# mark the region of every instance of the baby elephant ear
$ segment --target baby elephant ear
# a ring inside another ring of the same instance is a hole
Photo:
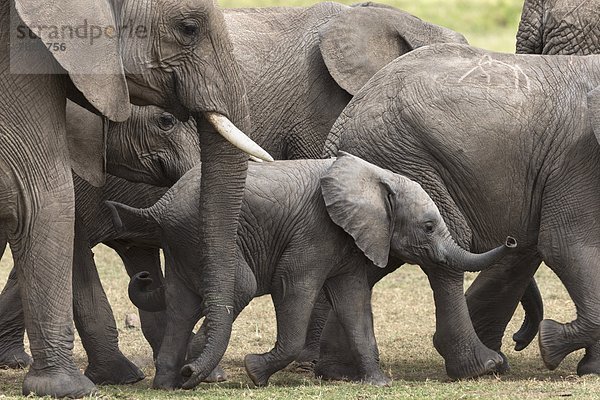
[[[383,268],[387,266],[393,229],[392,208],[389,199],[391,195],[387,185],[382,182],[381,178],[386,171],[348,153],[340,152],[336,160],[321,181],[322,192],[328,212],[332,220],[346,232],[354,238],[356,244],[363,252],[376,266]]]
[[[600,143],[600,86],[588,93],[588,111],[593,131],[598,142]]]

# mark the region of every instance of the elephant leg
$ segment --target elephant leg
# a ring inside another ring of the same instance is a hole
[[[55,189],[50,189],[48,185],[33,185],[37,191],[35,196],[21,197],[20,210],[16,215],[20,216],[13,234],[8,237],[13,253],[24,313],[24,319],[31,350],[34,361],[23,382],[23,393],[27,395],[33,393],[42,396],[48,395],[52,397],[82,397],[95,391],[95,385],[80,372],[73,360],[72,268],[74,229],[74,198],[71,172],[66,167],[62,174],[58,175],[48,172],[49,176],[56,176]]]
[[[345,331],[334,312],[330,312],[320,338],[320,355],[315,367],[315,375],[328,380],[350,380],[355,381],[360,380],[360,371],[356,363],[353,354],[347,351],[350,346]],[[383,269],[379,268],[371,268],[367,269],[367,276],[369,287],[373,288],[375,284],[389,274],[395,271],[399,266],[395,265]]]
[[[275,309],[277,322],[277,340],[274,348],[269,352],[262,354],[248,354],[244,360],[246,371],[256,386],[266,386],[272,374],[284,368],[297,358],[303,349],[311,314],[323,284],[316,278],[312,281],[302,274],[306,274],[305,270],[297,267],[299,265],[314,265],[314,263],[305,263],[302,257],[289,256],[296,261],[288,263],[277,268],[290,273],[279,279],[275,279],[272,290],[272,297]]]
[[[319,294],[317,301],[311,315],[304,348],[299,356],[296,360],[299,369],[303,370],[312,371],[319,359],[320,353],[320,343],[323,330],[330,316],[331,306],[327,299],[327,298],[323,289]]]
[[[33,361],[31,357],[25,352],[23,342],[25,329],[23,313],[16,273],[14,267],[10,274],[7,282],[0,296],[0,368],[9,368],[13,369],[24,368],[30,365]]]
[[[88,366],[84,374],[96,384],[129,384],[137,382],[144,378],[143,372],[123,355],[118,346],[118,333],[112,310],[100,281],[94,259],[87,236],[78,218],[76,217],[75,230],[73,279],[73,305],[75,323],[88,357]]]
[[[136,246],[128,242],[120,241],[113,241],[105,243],[112,248],[118,253],[122,260],[129,276],[132,277],[138,273],[144,271],[149,272],[153,283],[149,289],[154,289],[164,285],[164,280],[160,263],[160,250],[156,248]],[[153,358],[156,359],[163,339],[166,322],[165,311],[153,312],[139,310],[142,331],[146,339],[152,348],[153,352]]]
[[[598,265],[600,258],[600,250],[594,246],[585,246],[578,244],[569,248],[555,249],[556,253],[545,259],[546,263],[557,275],[565,286],[576,307],[578,317],[570,323],[562,324],[552,320],[545,320],[540,324],[539,341],[541,355],[547,368],[553,371],[568,354],[579,349],[588,348],[594,350],[600,337],[600,283],[600,265]]]
[[[467,303],[472,322],[478,336],[484,345],[497,352],[501,351],[502,340],[506,327],[513,315],[519,302],[541,262],[539,255],[535,254],[518,254],[506,257],[493,268],[481,272],[466,292]],[[506,356],[502,355],[504,360],[503,364],[498,368],[497,372],[505,372],[510,368]]]
[[[362,269],[358,274],[350,274],[340,275],[325,281],[325,289],[335,314],[342,327],[349,345],[345,352],[353,354],[356,368],[360,372],[356,378],[360,381],[379,386],[387,386],[392,382],[382,371],[379,365],[379,353],[374,333],[371,305],[371,291],[366,278],[366,270]]]
[[[580,376],[593,374],[600,375],[600,341],[592,345],[587,347],[586,350],[585,355],[582,360],[578,363],[577,372]]]
[[[476,334],[470,318],[463,289],[464,281],[463,274],[448,269],[440,266],[424,268],[433,290],[436,310],[436,331],[434,335],[434,345],[436,349],[444,359],[448,376],[453,379],[459,379],[475,377],[487,374],[496,370],[504,361],[501,355],[485,346]]]

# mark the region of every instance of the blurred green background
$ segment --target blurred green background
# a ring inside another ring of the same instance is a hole
[[[378,2],[387,4],[397,7],[413,14],[425,20],[453,29],[464,34],[472,45],[493,50],[513,53],[515,49],[515,36],[523,4],[523,0],[379,0]],[[218,2],[224,7],[243,7],[292,6],[304,6],[317,3],[319,1],[303,0],[222,0]],[[356,4],[357,0],[343,1],[339,3],[350,4]]]

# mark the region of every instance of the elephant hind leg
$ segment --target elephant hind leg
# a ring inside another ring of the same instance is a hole
[[[121,353],[118,344],[118,333],[112,310],[100,281],[88,239],[79,219],[77,217],[75,225],[74,263],[73,270],[73,299],[75,323],[88,357],[88,366],[84,374],[96,384],[131,384],[144,379],[144,373]]]
[[[580,376],[593,374],[600,375],[600,341],[586,348],[585,356],[583,358],[579,363],[577,368],[577,372]]]
[[[361,268],[357,274],[343,274],[327,280],[325,286],[327,296],[338,319],[343,329],[349,345],[348,351],[354,355],[355,366],[359,375],[354,377],[361,381],[378,386],[387,386],[392,382],[382,371],[379,365],[379,354],[374,333],[371,303],[371,292],[366,275],[366,268]]]
[[[570,323],[562,324],[552,320],[545,320],[540,324],[539,335],[540,352],[547,368],[554,371],[567,355],[576,350],[593,346],[600,338],[600,277],[600,250],[594,247],[579,247],[560,249],[564,251],[559,257],[547,257],[546,262],[557,275],[565,286],[575,304],[577,312],[577,318]]]

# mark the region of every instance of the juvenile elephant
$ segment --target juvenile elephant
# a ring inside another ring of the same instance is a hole
[[[326,155],[334,156],[338,150],[350,151],[377,165],[384,166],[419,182],[438,205],[455,238],[462,245],[476,251],[485,248],[509,232],[519,240],[519,249],[493,269],[481,273],[467,292],[467,304],[462,293],[462,276],[457,276],[453,284],[457,289],[435,298],[438,313],[435,345],[444,357],[449,375],[456,377],[475,376],[487,371],[489,348],[499,352],[504,331],[527,284],[542,260],[556,273],[568,290],[577,308],[577,320],[565,325],[549,320],[540,323],[539,343],[543,360],[548,369],[555,369],[566,355],[577,349],[587,348],[587,354],[578,366],[578,373],[600,372],[600,360],[597,343],[600,338],[600,251],[598,247],[600,211],[600,148],[596,139],[600,130],[597,115],[599,111],[600,57],[530,56],[499,54],[459,45],[436,45],[410,53],[382,69],[353,100],[336,123],[326,145]],[[439,284],[436,274],[429,275],[434,290]],[[451,344],[457,339],[464,345],[459,352]]]
[[[368,269],[410,262],[420,264],[429,272],[435,264],[441,276],[454,270],[471,271],[486,268],[507,255],[517,245],[511,237],[504,245],[481,255],[470,254],[455,244],[434,203],[418,184],[345,153],[340,153],[337,160],[310,160],[279,162],[268,165],[251,165],[238,230],[238,270],[236,276],[236,304],[230,311],[236,317],[253,297],[271,294],[276,309],[278,333],[275,347],[268,353],[247,355],[245,359],[246,372],[257,386],[266,385],[270,376],[292,362],[302,350],[309,319],[320,290],[324,289],[336,315],[350,339],[350,350],[354,355],[362,380],[377,385],[389,384],[389,380],[378,367],[378,351],[375,342],[370,302],[370,285],[367,278]],[[189,288],[182,264],[189,262],[196,239],[194,226],[203,220],[194,206],[200,191],[200,167],[195,167],[170,189],[160,201],[148,209],[137,209],[108,201],[117,229],[128,231],[154,231],[161,236],[166,258],[166,290],[139,292],[146,279],[131,281],[130,294],[140,308],[156,309],[166,303],[167,311],[184,310],[190,322],[186,328],[177,332],[180,343],[186,343],[191,330],[203,311],[191,306],[194,301],[182,302],[182,298],[196,296]],[[191,376],[199,366],[192,364],[183,368],[183,376]],[[185,361],[174,354],[170,364],[180,368]],[[200,349],[205,345],[201,333],[195,336],[195,347]]]

